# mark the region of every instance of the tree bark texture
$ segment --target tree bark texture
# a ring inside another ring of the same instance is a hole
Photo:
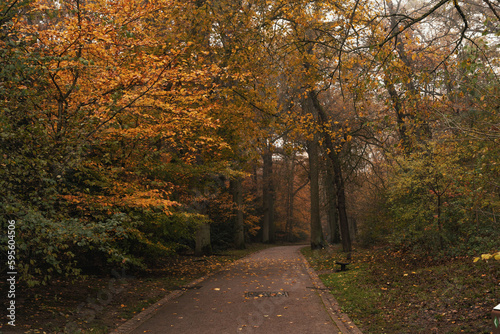
[[[330,159],[327,159],[326,168],[326,175],[324,187],[327,203],[327,217],[328,237],[327,241],[331,244],[336,244],[341,242],[340,235],[338,219],[337,206],[337,199],[334,178],[333,166],[332,165]]]
[[[312,140],[307,141],[309,164],[310,188],[310,199],[311,203],[310,212],[310,239],[311,249],[319,249],[324,247],[324,239],[320,216],[320,201],[319,178],[319,151],[318,134],[315,133]],[[318,114],[313,105],[313,101],[308,97],[305,101],[306,112],[307,112],[313,115],[313,119],[318,120]]]
[[[288,181],[287,190],[286,213],[286,224],[285,229],[287,241],[292,241],[293,237],[293,231],[294,209],[294,192],[295,170],[295,155],[294,152],[290,158],[289,156],[288,167]]]
[[[337,206],[340,228],[343,251],[349,254],[352,250],[351,237],[350,237],[348,220],[346,206],[345,185],[342,170],[342,164],[337,150],[329,133],[330,132],[324,131],[324,142],[328,152],[328,156],[332,165],[333,170],[334,182],[337,192]],[[313,91],[309,93],[309,98],[313,103],[314,108],[318,113],[320,125],[325,126],[329,124],[328,117],[322,107],[315,92]]]
[[[210,230],[210,224],[206,223],[203,223],[199,228],[196,233],[195,256],[208,256],[212,255],[211,239]]]
[[[264,213],[263,222],[263,230],[262,241],[265,243],[274,243],[275,241],[274,204],[274,189],[272,181],[272,172],[273,168],[272,153],[269,148],[264,152],[263,159],[263,209]]]
[[[231,181],[231,186],[233,198],[233,201],[236,207],[235,210],[235,236],[234,241],[236,249],[246,249],[245,242],[244,220],[243,211],[243,194],[242,181],[239,177]]]

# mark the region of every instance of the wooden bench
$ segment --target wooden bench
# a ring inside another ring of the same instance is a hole
[[[348,262],[341,262],[337,261],[336,264],[339,265],[340,265],[340,270],[337,271],[347,271],[348,269],[347,270],[347,265],[351,264]]]

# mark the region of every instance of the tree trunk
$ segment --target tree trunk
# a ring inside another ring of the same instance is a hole
[[[318,134],[314,134],[313,139],[307,142],[308,149],[309,163],[310,187],[310,199],[311,203],[310,212],[310,237],[311,249],[319,249],[324,247],[324,238],[321,224],[320,215],[319,176],[319,153]],[[306,112],[313,115],[314,120],[318,120],[318,115],[317,111],[314,107],[311,98],[307,98],[305,101]]]
[[[343,247],[343,252],[350,253],[352,250],[351,239],[347,214],[346,205],[346,200],[344,182],[340,161],[337,154],[332,145],[330,149],[329,157],[332,161],[334,172],[334,182],[336,186],[337,190],[337,211],[338,209],[340,227],[342,247]]]
[[[288,176],[287,197],[286,206],[286,225],[285,229],[287,241],[292,241],[293,237],[293,230],[294,210],[293,211],[294,204],[294,192],[295,170],[294,172],[295,166],[295,153],[293,153],[289,160],[288,167],[289,171]]]
[[[336,244],[341,242],[340,236],[338,220],[337,205],[337,199],[335,187],[333,168],[329,159],[328,160],[326,166],[326,175],[324,188],[327,201],[327,212],[328,242],[331,244]]]
[[[274,209],[274,188],[272,182],[272,163],[273,165],[272,156],[272,152],[268,148],[263,156],[263,209],[264,213],[263,222],[263,229],[262,242],[267,243],[275,243]]]
[[[245,242],[243,208],[243,197],[242,180],[238,177],[230,182],[233,195],[233,201],[236,206],[235,211],[235,236],[234,241],[236,249],[246,249]]]
[[[203,223],[199,228],[196,233],[196,235],[195,256],[210,256],[212,253],[210,230],[210,225],[207,223]]]
[[[346,208],[346,201],[344,180],[343,178],[341,161],[338,155],[337,149],[333,143],[331,136],[328,131],[324,131],[324,141],[333,169],[334,182],[337,192],[337,206],[343,251],[349,254],[352,250],[351,239],[349,231],[349,226]],[[319,117],[319,122],[321,126],[329,125],[328,118],[321,105],[314,91],[309,93],[309,98],[313,103],[314,109],[316,109]]]
[[[401,97],[397,90],[393,80],[391,78],[391,74],[386,71],[384,82],[387,90],[390,96],[397,119],[398,130],[402,147],[405,154],[411,153],[414,145],[413,141],[420,142],[423,140],[428,139],[432,136],[429,124],[423,118],[419,119],[419,103],[420,95],[417,89],[414,78],[410,76],[402,82],[404,88],[410,95],[405,97],[406,103]],[[406,49],[405,41],[401,35],[395,36],[395,45],[399,58],[407,68],[409,73],[413,73],[414,65],[410,55]],[[398,31],[401,23],[397,17],[397,13],[392,2],[388,0],[387,4],[391,17],[391,31]]]
[[[441,209],[442,205],[441,200],[442,192],[441,194],[436,192],[437,198],[437,221],[439,237],[440,250],[444,250],[443,228],[441,220]]]
[[[310,237],[311,249],[318,249],[323,248],[325,243],[322,228],[320,216],[320,200],[319,177],[319,136],[316,130],[313,130],[314,134],[313,139],[307,142],[309,160],[310,198],[311,205],[310,210]],[[303,99],[303,108],[306,115],[311,115],[315,125],[319,121],[318,114],[319,109],[315,108],[313,99],[311,93],[314,89],[310,88],[311,90],[305,99]],[[304,48],[304,52],[309,55],[314,55],[314,43],[307,43]],[[310,72],[311,66],[308,60],[304,59],[303,65],[306,72]],[[312,40],[313,40],[315,34],[312,29],[308,29],[305,35]]]
[[[310,214],[311,220],[310,224],[311,238],[311,249],[319,249],[324,247],[324,240],[320,217],[320,209],[319,186],[319,166],[318,161],[319,157],[318,152],[318,148],[317,135],[313,140],[308,143],[309,166],[310,170],[310,199],[311,203]]]
[[[384,79],[385,85],[391,99],[396,116],[397,122],[397,131],[399,132],[400,142],[404,152],[407,154],[409,154],[411,150],[411,143],[408,135],[407,130],[405,119],[409,116],[404,113],[402,109],[402,103],[399,95],[396,89],[394,84],[387,79]]]

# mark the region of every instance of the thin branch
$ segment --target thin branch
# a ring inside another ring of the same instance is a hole
[[[234,89],[231,89],[232,91],[246,101],[249,105],[267,115],[275,117],[279,117],[279,116],[272,113],[259,107],[245,96],[241,93]]]
[[[399,31],[394,31],[399,25],[404,19],[399,20],[398,24],[390,31],[388,36],[382,42],[378,44],[379,48],[383,46],[417,23],[422,21],[443,6],[451,0],[442,0],[428,11],[421,16],[415,19],[407,16],[402,16],[410,21],[404,25]],[[391,17],[397,16],[401,17],[402,15],[397,14],[386,16]]]
[[[466,38],[465,34],[469,26],[468,23],[467,19],[460,6],[459,5],[457,0],[453,0],[454,6],[459,14],[464,24],[464,25],[460,34],[460,37],[454,48],[429,74],[431,74],[435,73],[440,66],[445,63],[458,48],[462,43],[462,41]]]
[[[356,2],[349,19],[349,25],[345,35],[341,43],[339,50],[338,60],[338,64],[335,70],[332,74],[332,79],[334,74],[338,69],[338,75],[340,86],[341,95],[342,95],[345,100],[343,89],[342,81],[341,77],[342,67],[342,51],[347,40],[349,36],[350,32],[353,27],[353,20],[357,9],[359,4],[359,0],[356,0]]]
[[[484,57],[484,58],[491,70],[491,72],[494,76],[498,83],[500,80],[497,74],[493,69],[493,64],[491,64],[490,59],[485,53],[483,49],[473,40],[470,38],[466,37],[466,39],[470,42],[481,52]]]
[[[170,60],[168,64],[166,64],[158,75],[158,76],[145,91],[140,94],[127,104],[116,111],[106,120],[102,122],[94,129],[88,133],[85,137],[87,139],[91,137],[94,134],[103,126],[108,123],[124,110],[130,107],[138,100],[144,96],[159,82],[163,75],[170,67],[170,66],[176,58]]]
[[[493,13],[497,18],[500,22],[500,17],[499,15],[489,0],[483,0],[489,7]]]
[[[8,14],[15,6],[18,2],[18,0],[14,0],[11,5],[5,9],[4,13],[2,13],[2,17],[3,16],[0,20],[0,26],[3,25],[4,21],[7,21],[8,19]]]
[[[299,187],[292,193],[292,197],[295,197],[297,193],[301,190],[307,185],[309,184],[309,178],[306,178],[306,183],[303,184]]]

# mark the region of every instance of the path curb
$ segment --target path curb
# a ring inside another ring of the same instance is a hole
[[[226,270],[230,267],[244,260],[248,255],[244,257],[232,262],[218,270],[212,272],[185,285],[183,289],[173,291],[168,294],[163,298],[157,302],[153,304],[143,311],[136,315],[131,319],[127,321],[112,331],[108,334],[126,334],[130,333],[137,328],[143,323],[149,319],[165,304],[171,300],[176,298],[180,296],[185,293],[188,289],[193,287],[197,285],[203,281],[216,274]]]
[[[299,251],[302,258],[305,266],[316,289],[318,294],[322,300],[324,305],[330,316],[340,330],[342,334],[362,334],[361,330],[360,330],[348,316],[348,315],[342,312],[340,307],[338,303],[335,299],[330,293],[317,274],[314,270],[310,265],[304,255]]]

